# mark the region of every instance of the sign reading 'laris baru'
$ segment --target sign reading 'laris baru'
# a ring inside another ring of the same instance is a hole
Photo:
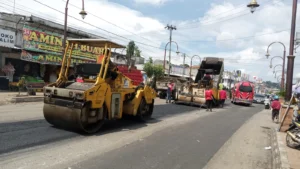
[[[23,29],[23,46],[25,50],[29,50],[31,51],[45,53],[55,55],[61,55],[63,50],[62,45],[62,35],[57,34],[55,33],[44,31],[34,28],[25,25]],[[91,59],[96,61],[97,56],[101,55],[102,54],[104,50],[103,48],[95,47],[84,45],[80,45],[76,44],[73,49],[72,56],[73,58],[84,59]]]

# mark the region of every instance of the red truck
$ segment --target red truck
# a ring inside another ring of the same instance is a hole
[[[231,91],[232,95],[231,102],[235,104],[245,104],[251,106],[253,102],[254,92],[254,84],[248,81],[243,81],[235,84]]]

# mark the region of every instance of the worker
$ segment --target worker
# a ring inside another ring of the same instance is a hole
[[[171,81],[170,81],[167,86],[167,92],[166,103],[171,103],[171,98],[172,100],[171,95],[172,97],[173,86]]]
[[[219,92],[220,105],[222,109],[223,108],[225,101],[227,98],[227,92],[223,89],[222,88]]]
[[[274,122],[275,117],[278,121],[279,111],[281,107],[281,103],[279,102],[279,98],[280,97],[276,96],[274,98],[274,102],[273,100],[271,105],[272,109],[272,121]]]
[[[209,74],[205,74],[205,77],[204,75],[203,80],[205,80],[206,85],[210,85],[210,82],[212,78],[211,77]]]
[[[207,108],[206,112],[207,110],[208,112],[209,108],[212,113],[212,105],[213,99],[213,95],[212,91],[208,85],[206,88],[205,95],[205,97]]]
[[[223,84],[221,82],[219,85],[219,90],[222,90],[223,88]]]

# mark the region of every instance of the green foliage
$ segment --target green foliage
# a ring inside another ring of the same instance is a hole
[[[152,63],[148,62],[144,64],[144,70],[147,76],[147,77],[152,78],[154,73],[153,68],[153,67]]]
[[[135,49],[135,45],[134,41],[130,41],[127,46],[126,51],[127,56],[134,56]]]
[[[141,54],[142,52],[136,45],[134,41],[130,41],[127,46],[126,48],[127,64],[128,65],[130,65],[130,62],[133,57],[141,57]]]
[[[280,85],[278,83],[270,82],[272,81],[267,81],[265,82],[266,86],[266,87],[271,88],[280,88]]]
[[[180,66],[185,66],[183,67],[188,68],[191,67],[187,64],[183,64],[185,65],[181,64]]]
[[[281,97],[285,97],[286,93],[287,92],[282,90],[279,92],[275,94],[279,96]]]
[[[156,79],[161,77],[164,76],[164,70],[162,65],[153,65],[153,61],[150,57],[148,62],[144,64],[144,70],[146,74],[149,78],[153,78],[152,85],[153,88],[156,88]]]
[[[137,57],[141,57],[141,50],[137,47],[139,46],[135,46],[134,51],[134,56]]]
[[[155,78],[159,78],[163,76],[164,76],[164,70],[162,65],[154,65],[153,68],[153,74]]]

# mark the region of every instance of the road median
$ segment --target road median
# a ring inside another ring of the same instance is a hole
[[[43,94],[44,93],[36,93],[36,95],[32,96],[22,93],[21,94],[13,92],[1,92],[0,95],[0,105],[4,105],[14,103],[34,102],[42,102],[44,97]]]

